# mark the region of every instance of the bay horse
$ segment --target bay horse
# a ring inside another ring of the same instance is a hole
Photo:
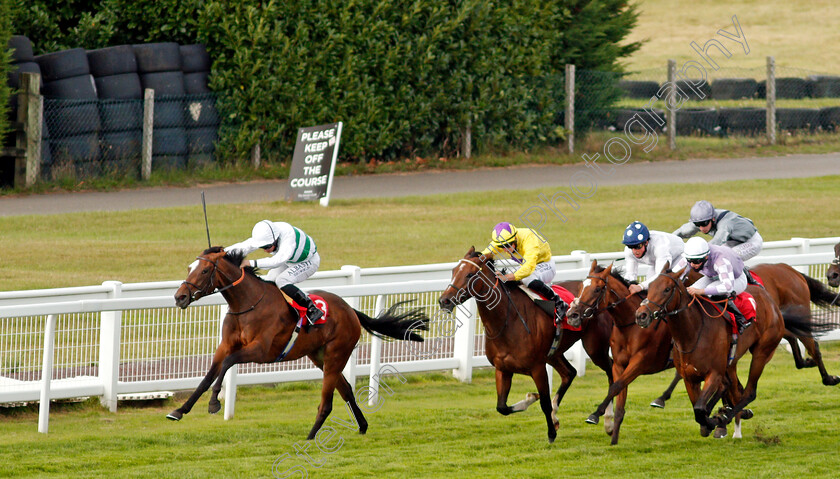
[[[751,268],[762,280],[767,291],[782,311],[792,311],[811,318],[814,323],[814,317],[811,313],[811,303],[824,308],[829,306],[836,300],[837,295],[827,288],[823,283],[800,272],[789,265],[782,263],[778,264],[759,264]],[[787,330],[784,337],[790,345],[795,364],[798,369],[813,367],[817,366],[824,385],[837,385],[840,381],[840,377],[828,374],[821,356],[818,343],[811,334],[799,334]],[[812,358],[803,359],[795,340],[800,340]],[[810,332],[824,331],[830,328],[831,324],[813,324]]]
[[[600,312],[609,311],[613,321],[613,326],[610,341],[613,362],[612,367],[613,382],[609,387],[607,395],[597,408],[585,421],[591,424],[597,424],[615,398],[613,424],[611,430],[611,445],[617,444],[624,416],[629,384],[639,376],[645,374],[654,374],[673,367],[673,363],[670,359],[672,347],[670,330],[661,322],[650,328],[642,328],[637,325],[635,319],[636,310],[641,304],[643,295],[637,294],[630,295],[628,283],[612,270],[612,265],[605,268],[593,260],[590,270],[577,297],[567,313],[569,324],[574,327],[578,327],[590,320]]]
[[[702,436],[708,436],[712,429],[718,428],[715,437],[725,437],[725,426],[755,399],[758,381],[764,368],[772,357],[786,329],[802,334],[810,334],[808,319],[791,313],[782,313],[767,292],[759,286],[751,285],[746,290],[755,298],[756,320],[739,338],[732,360],[728,361],[732,326],[713,309],[708,298],[692,297],[687,291],[682,278],[683,270],[675,272],[670,270],[670,264],[666,264],[663,272],[650,283],[647,297],[636,311],[636,323],[642,327],[648,327],[654,318],[666,321],[674,342],[674,361],[677,371],[683,379]],[[752,355],[746,387],[742,387],[737,375],[737,360],[748,351]],[[723,396],[729,408],[710,418],[711,410]],[[735,437],[740,437],[740,426],[736,421]],[[751,417],[751,411],[744,411],[744,418]]]
[[[782,311],[791,311],[810,318],[813,323],[815,318],[811,315],[811,302],[822,309],[837,303],[838,294],[834,293],[819,281],[798,271],[789,265],[782,263],[777,264],[760,264],[749,268],[761,278],[763,285],[771,297]],[[819,344],[811,334],[831,329],[833,323],[822,324],[813,324],[809,332],[805,333],[786,330],[784,337],[791,346],[791,352],[797,369],[817,367],[824,385],[830,386],[840,384],[840,377],[828,374],[819,349]],[[671,384],[662,395],[650,405],[656,407],[664,407],[680,377],[678,372]],[[800,350],[796,343],[798,339],[809,353],[810,358],[803,358]],[[840,249],[839,243],[836,249]]]
[[[834,254],[835,256],[828,268],[826,275],[827,276],[828,284],[832,287],[836,287],[840,286],[840,242],[834,246]]]
[[[554,318],[533,302],[514,282],[504,283],[497,278],[493,260],[471,248],[453,269],[451,281],[438,300],[442,310],[449,312],[469,298],[475,298],[480,317],[485,329],[485,354],[496,370],[497,411],[503,415],[523,411],[538,399],[546,420],[549,443],[554,442],[559,424],[555,412],[577,372],[564,356],[564,352],[578,340],[582,340],[584,348],[593,362],[606,373],[609,383],[612,383],[612,361],[609,356],[609,338],[613,320],[607,314],[600,314],[580,331],[564,330],[557,349],[549,354],[555,335]],[[511,406],[507,404],[513,373],[531,376],[537,388],[538,394],[529,393],[525,400]],[[551,365],[560,375],[561,383],[552,401],[546,364]],[[575,295],[580,291],[581,281],[568,281],[558,283]]]
[[[368,424],[356,402],[351,386],[341,373],[359,339],[362,326],[373,335],[423,342],[423,338],[414,331],[428,329],[428,317],[418,309],[400,313],[395,311],[403,303],[397,303],[377,318],[372,318],[353,308],[337,295],[324,291],[311,291],[324,299],[327,306],[326,321],[323,326],[297,331],[298,312],[287,303],[276,284],[259,278],[252,267],[239,268],[243,258],[241,252],[227,253],[219,246],[209,248],[202,253],[175,294],[175,304],[182,309],[204,296],[220,292],[228,304],[228,312],[223,321],[221,341],[216,350],[209,370],[197,388],[184,404],[166,416],[170,420],[179,420],[190,411],[197,400],[213,384],[208,411],[216,414],[221,407],[218,397],[225,374],[232,365],[249,362],[264,363],[293,360],[306,356],[323,372],[321,399],[315,423],[306,439],[312,440],[332,410],[333,394],[336,389],[351,409],[362,435],[366,432]]]

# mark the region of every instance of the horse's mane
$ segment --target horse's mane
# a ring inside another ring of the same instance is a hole
[[[631,283],[626,280],[618,271],[611,270],[609,275],[617,280],[626,287],[629,288]],[[603,272],[606,268],[600,265],[596,265],[594,272],[599,273]]]
[[[239,267],[246,256],[242,250],[235,250],[230,252],[225,252],[224,259],[235,266]],[[203,255],[223,252],[223,246],[214,246],[204,250]],[[241,268],[248,274],[262,280],[256,273],[255,269],[250,266]]]

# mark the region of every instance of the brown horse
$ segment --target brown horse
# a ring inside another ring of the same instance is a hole
[[[670,330],[660,322],[650,328],[640,328],[635,321],[635,314],[642,301],[640,295],[630,295],[629,286],[617,273],[613,273],[611,265],[604,269],[593,260],[587,279],[583,283],[581,290],[567,313],[569,324],[576,327],[586,323],[600,312],[609,311],[613,319],[613,327],[610,340],[613,362],[612,368],[613,382],[610,386],[606,397],[598,407],[587,419],[586,423],[597,424],[615,397],[614,414],[611,437],[611,445],[617,444],[624,415],[628,391],[627,386],[640,375],[657,373],[674,366],[670,359],[672,347]]]
[[[321,400],[316,420],[307,438],[312,440],[332,410],[333,394],[336,389],[353,412],[361,434],[366,432],[368,424],[358,406],[351,386],[341,373],[360,336],[361,326],[374,335],[422,342],[423,338],[412,331],[427,329],[428,318],[418,310],[396,314],[396,310],[402,303],[397,304],[375,319],[351,307],[339,296],[323,291],[313,291],[327,302],[327,320],[322,327],[314,327],[297,335],[298,314],[286,301],[275,283],[257,278],[252,267],[240,268],[243,257],[240,252],[228,254],[220,247],[213,247],[204,251],[175,294],[176,305],[183,309],[200,298],[217,292],[221,293],[230,307],[222,325],[222,340],[215,352],[210,369],[189,399],[179,408],[167,415],[169,419],[180,420],[214,381],[209,407],[209,413],[217,413],[221,407],[218,397],[225,374],[232,365],[249,362],[264,363],[295,360],[306,355],[323,373]]]
[[[834,252],[835,256],[828,268],[826,275],[827,275],[828,284],[832,287],[836,287],[840,286],[840,242],[834,246]]]
[[[838,296],[820,282],[798,271],[786,264],[760,264],[751,268],[762,280],[768,293],[782,311],[789,311],[804,316],[811,317],[811,302],[820,307],[828,307]],[[785,331],[785,338],[791,346],[791,350],[797,368],[818,367],[824,385],[835,385],[840,383],[840,377],[828,374],[822,359],[818,344],[811,334],[799,334],[789,331]],[[802,342],[811,357],[804,360],[797,345],[796,339]],[[829,329],[830,325],[826,324],[816,324],[810,329],[813,331]]]
[[[608,315],[601,314],[580,331],[565,330],[555,351],[549,354],[555,335],[554,318],[538,306],[515,283],[503,283],[497,278],[492,259],[478,253],[473,246],[453,270],[451,282],[441,296],[439,302],[442,309],[449,312],[471,297],[475,298],[480,316],[486,332],[485,337],[486,357],[496,369],[497,411],[504,415],[523,411],[538,399],[546,419],[549,442],[554,442],[559,424],[554,414],[576,373],[575,369],[562,354],[578,340],[582,340],[584,348],[594,363],[606,372],[609,383],[612,383],[612,367],[608,349],[612,320]],[[526,399],[512,406],[507,405],[513,373],[531,376],[539,393],[527,395]],[[560,374],[561,384],[552,400],[550,394],[546,364],[550,364]],[[582,283],[576,281],[559,283],[575,295],[579,292]]]
[[[666,320],[674,342],[674,360],[677,370],[682,377],[694,409],[695,419],[701,427],[701,435],[707,436],[712,429],[720,428],[715,437],[724,437],[726,424],[756,398],[757,383],[764,368],[772,357],[787,327],[793,331],[798,325],[802,331],[808,331],[808,323],[797,317],[784,318],[778,307],[763,288],[751,285],[746,289],[754,297],[756,305],[756,322],[739,337],[732,361],[728,361],[731,338],[731,326],[712,308],[708,300],[693,297],[688,293],[681,277],[684,271],[672,272],[667,264],[665,270],[649,285],[648,296],[636,311],[636,320],[640,327],[648,327],[654,318]],[[749,350],[752,355],[747,383],[743,390],[737,375],[737,360]],[[731,409],[724,410],[714,418],[710,417],[711,410],[724,394]],[[735,437],[740,437],[740,429],[736,423]]]

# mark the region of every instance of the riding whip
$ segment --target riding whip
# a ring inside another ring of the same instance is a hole
[[[210,239],[209,226],[207,216],[206,204],[205,199],[205,194],[203,190],[201,193],[201,197],[204,215],[206,229],[208,244],[208,248],[212,247]]]

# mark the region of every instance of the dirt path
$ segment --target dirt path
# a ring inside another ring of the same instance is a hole
[[[601,170],[586,167],[583,162],[576,165],[492,168],[469,171],[435,171],[416,173],[336,177],[331,199],[410,196],[460,192],[568,186],[573,175],[578,172],[589,172],[598,185],[610,185],[714,181],[744,179],[811,177],[840,174],[840,153],[817,155],[794,155],[779,157],[670,161],[611,165],[602,158],[596,163]],[[286,179],[182,188],[159,187],[110,192],[59,193],[0,198],[0,216],[55,214],[86,211],[116,211],[194,205],[200,204],[200,193],[204,190],[208,204],[246,203],[284,200],[288,184]]]

